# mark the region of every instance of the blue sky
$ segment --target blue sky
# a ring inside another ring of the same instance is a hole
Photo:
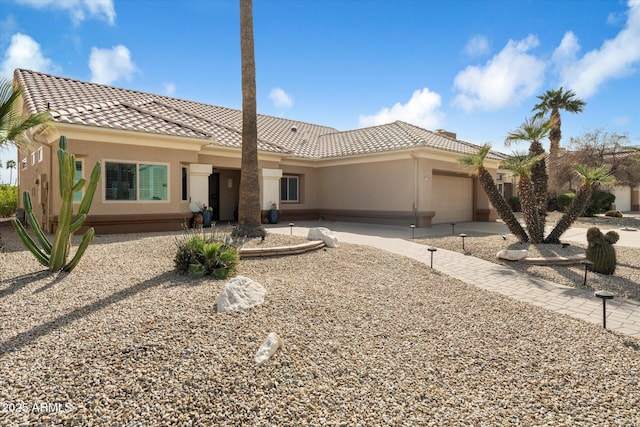
[[[458,138],[479,144],[491,143],[495,149],[508,152],[503,146],[504,137],[529,117],[537,95],[561,86],[572,89],[588,103],[582,115],[563,114],[563,146],[573,137],[595,129],[628,134],[633,144],[640,144],[640,0],[348,0],[253,0],[257,72],[258,112],[324,125],[343,130],[401,120],[432,130],[442,128],[458,133]],[[239,109],[241,104],[238,0],[0,0],[0,76],[10,78],[16,67]],[[16,153],[6,149],[0,153],[3,164]],[[1,169],[0,182],[8,182],[8,171]]]

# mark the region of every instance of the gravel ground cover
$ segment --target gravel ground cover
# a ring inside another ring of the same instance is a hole
[[[71,275],[49,275],[21,246],[10,229],[3,228],[4,251],[0,255],[0,425],[75,425],[79,426],[198,425],[616,425],[640,425],[640,340],[605,331],[600,327],[475,288],[430,270],[426,265],[373,248],[349,245],[287,257],[242,260],[239,273],[263,284],[268,292],[265,304],[239,313],[215,314],[215,298],[225,282],[179,276],[173,269],[176,233],[135,234],[98,236]],[[277,332],[286,343],[266,364],[258,368],[252,359],[269,332]],[[299,244],[300,238],[269,234],[265,242],[251,241],[246,245]]]
[[[476,257],[563,285],[582,288],[584,281],[584,268],[581,264],[569,265],[557,265],[537,266],[499,259],[495,256],[501,249],[525,249],[529,251],[528,257],[548,257],[582,255],[586,253],[586,244],[572,243],[566,248],[559,245],[521,243],[510,233],[505,241],[501,235],[476,233],[466,233],[465,244],[465,251]],[[640,300],[640,249],[614,245],[616,251],[617,265],[614,275],[606,275],[595,273],[588,273],[587,288],[594,290],[606,289],[612,291],[618,297]],[[606,230],[627,227],[639,229],[638,236],[640,240],[640,219],[633,217],[614,218],[604,217],[594,217],[592,218],[579,218],[574,226],[585,228],[585,234],[588,227],[596,226]],[[456,235],[418,238],[411,241],[463,253],[460,236]],[[549,215],[548,224],[555,224],[560,214],[556,212]]]

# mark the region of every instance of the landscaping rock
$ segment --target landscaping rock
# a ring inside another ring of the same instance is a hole
[[[284,344],[282,340],[275,332],[271,332],[265,341],[257,352],[254,359],[258,366],[262,365],[276,352],[278,348],[282,347]]]
[[[527,257],[529,251],[525,249],[517,250],[511,250],[505,249],[498,252],[496,256],[501,259],[509,260],[513,261],[517,261]]]
[[[263,303],[266,293],[266,289],[258,283],[244,276],[236,276],[226,283],[218,296],[216,301],[218,313],[223,313],[229,311],[236,311],[246,309]]]
[[[335,248],[339,247],[339,245],[337,237],[332,231],[325,227],[317,227],[310,229],[307,236],[308,240],[320,240],[324,241],[325,245],[330,248]]]

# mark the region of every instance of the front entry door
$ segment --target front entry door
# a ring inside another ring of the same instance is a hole
[[[219,186],[220,182],[220,173],[214,173],[209,176],[209,206],[212,208],[213,212],[212,216],[214,221],[219,221],[220,215],[220,190]]]

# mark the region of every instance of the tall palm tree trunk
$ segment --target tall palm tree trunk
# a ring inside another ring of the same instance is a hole
[[[556,193],[557,191],[556,169],[558,165],[558,160],[560,147],[561,133],[561,118],[559,110],[555,109],[551,111],[550,120],[550,127],[549,138],[550,142],[549,155],[549,159],[548,188],[551,193]]]
[[[489,198],[489,200],[496,210],[498,214],[513,235],[514,234],[521,242],[527,242],[529,239],[526,232],[518,221],[510,207],[502,195],[498,190],[492,177],[485,167],[481,166],[478,169],[478,176],[480,184]]]
[[[258,162],[257,135],[256,78],[253,28],[252,7],[252,0],[240,0],[241,53],[242,73],[242,108],[243,114],[241,175],[239,191],[239,201],[238,226],[234,234],[243,236],[254,237],[264,236],[265,232],[261,225],[260,189],[259,185]]]
[[[544,231],[546,223],[547,211],[548,177],[546,159],[543,157],[531,167],[531,179],[533,186],[535,199],[538,210],[540,232],[541,240],[544,235]],[[545,153],[544,149],[539,141],[533,141],[530,146],[529,151],[530,156],[538,156]]]
[[[539,243],[543,241],[544,237],[544,231],[540,226],[540,220],[538,207],[535,196],[532,182],[529,176],[522,174],[519,178],[519,191],[525,222],[530,239],[532,243]]]

